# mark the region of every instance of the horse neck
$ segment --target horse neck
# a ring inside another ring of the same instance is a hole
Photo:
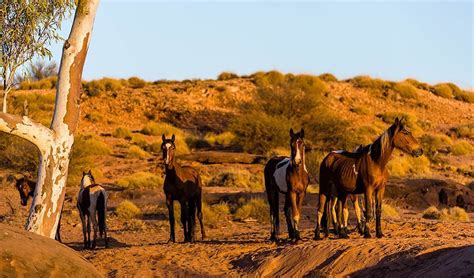
[[[174,156],[173,158],[170,163],[171,164],[166,165],[165,163],[165,174],[168,175],[176,175],[177,171],[179,171],[180,167],[178,163],[176,163]]]
[[[292,157],[290,158],[290,162],[292,169],[293,169],[299,174],[304,174],[306,172],[305,159],[305,155],[304,151],[300,153],[301,157],[301,163],[299,165],[293,164],[294,158]]]
[[[382,168],[385,168],[387,164],[391,157],[391,155],[394,149],[393,132],[390,128],[384,132],[380,137],[376,139],[370,147],[369,152],[371,160],[373,161]]]

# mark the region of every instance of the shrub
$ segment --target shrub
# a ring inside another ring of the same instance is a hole
[[[126,200],[119,204],[115,210],[115,214],[120,218],[124,220],[130,220],[134,218],[139,217],[141,213],[141,211],[133,202]]]
[[[231,145],[235,139],[235,135],[231,132],[227,131],[219,134],[210,133],[206,134],[205,139],[210,145],[214,145],[227,146]]]
[[[337,82],[338,80],[333,74],[329,73],[325,73],[323,74],[322,74],[318,76],[322,81],[329,82]]]
[[[147,158],[151,155],[150,154],[138,146],[134,145],[133,145],[129,147],[129,149],[127,155],[128,158],[140,158],[142,159]]]
[[[234,217],[236,219],[242,221],[250,218],[254,218],[260,222],[269,222],[269,207],[266,201],[262,199],[251,199],[236,210]]]
[[[454,144],[452,149],[452,153],[455,155],[469,155],[474,153],[474,146],[471,145],[468,141],[462,140],[457,140]]]
[[[472,92],[465,91],[462,91],[454,93],[454,98],[457,100],[463,101],[469,103],[474,103],[474,93]]]
[[[149,122],[143,128],[141,132],[146,135],[159,136],[161,137],[162,134],[165,134],[168,139],[171,138],[171,134],[175,134],[175,140],[176,150],[178,154],[184,154],[189,153],[189,148],[186,141],[185,133],[181,130],[169,124],[165,123],[161,123]]]
[[[251,175],[248,171],[240,170],[233,170],[231,171],[221,172],[211,178],[207,184],[207,186],[217,186],[238,188],[242,188],[254,190],[263,189],[263,182],[260,175]]]
[[[162,177],[149,172],[137,172],[131,175],[120,179],[116,182],[117,186],[123,189],[129,190],[140,189],[140,188],[145,189],[149,189],[161,187],[163,184],[163,179]]]
[[[122,127],[117,127],[112,134],[112,136],[116,138],[120,138],[129,140],[132,138],[132,134],[130,130],[128,128]]]
[[[310,176],[314,179],[319,179],[320,164],[324,158],[327,154],[328,153],[320,151],[314,150],[313,151],[307,152],[306,151],[305,157],[305,161],[308,172]]]
[[[57,80],[57,76],[53,76],[38,80],[25,80],[20,83],[18,88],[21,90],[28,90],[49,89],[54,89],[56,88]]]
[[[54,111],[55,97],[55,92],[49,91],[51,92],[31,92],[15,94],[15,97],[11,99],[11,103],[13,104],[13,108],[12,112],[16,114],[23,114],[23,105],[26,100],[28,104],[29,117],[44,125],[49,126],[51,122],[52,116]]]
[[[225,80],[229,80],[238,78],[240,77],[236,74],[231,72],[223,72],[219,74],[218,79],[219,80],[223,81]]]
[[[0,159],[0,164],[4,167],[8,169],[12,169],[16,171],[23,171],[33,172],[36,170],[38,163],[38,158],[39,152],[35,146],[31,143],[24,139],[11,135],[2,132],[0,135],[0,148],[1,152]]]
[[[396,117],[400,118],[398,119],[405,118],[405,123],[407,126],[414,134],[422,132],[422,130],[418,124],[418,120],[416,116],[410,113],[398,112],[384,112],[386,113],[379,114],[376,116],[382,119],[382,121],[390,125],[394,123]]]
[[[444,135],[424,135],[421,139],[422,146],[424,151],[427,155],[431,156],[436,152],[441,149],[446,148],[450,148],[453,143],[451,139],[448,136]]]
[[[140,219],[130,219],[124,223],[124,226],[125,230],[132,231],[141,231],[145,229],[146,227],[146,225],[144,221]]]
[[[447,84],[445,83],[441,83],[443,84],[438,84],[433,87],[432,90],[433,93],[438,96],[451,99],[453,96],[452,88]]]
[[[88,114],[85,117],[88,121],[92,123],[96,123],[102,121],[102,118],[103,120],[102,114],[101,114],[97,112],[92,112]]]
[[[359,106],[358,107],[354,107],[350,108],[350,111],[359,115],[369,115],[370,113],[369,109],[367,107]]]
[[[414,86],[419,89],[427,91],[431,90],[430,89],[430,85],[426,83],[424,83],[414,79],[407,79],[404,81]]]
[[[409,174],[414,175],[420,175],[430,173],[430,162],[428,158],[424,156],[418,157],[417,158],[406,155],[401,157],[400,156],[396,156],[387,164],[390,175],[401,177],[405,176]]]
[[[85,82],[83,85],[83,89],[85,93],[89,96],[93,97],[94,96],[98,96],[100,93],[108,91],[117,91],[123,88],[122,82],[119,80],[114,79],[110,78],[102,78],[102,79],[90,81],[91,82]]]
[[[418,94],[416,89],[414,86],[407,82],[403,82],[399,83],[396,83],[393,88],[394,91],[396,92],[403,98],[417,99],[418,98]]]
[[[400,216],[397,208],[394,207],[388,204],[383,203],[382,206],[382,215],[385,219],[385,217],[390,218],[399,218]]]
[[[388,89],[392,87],[392,85],[390,82],[382,80],[383,79],[375,79],[368,76],[358,76],[349,80],[349,82],[353,84],[355,87],[379,90],[384,90]]]
[[[107,155],[111,153],[111,148],[105,143],[99,140],[96,136],[92,135],[80,135],[76,137],[73,146],[73,156],[80,157],[90,156]]]
[[[422,217],[428,219],[440,219],[441,215],[441,213],[435,206],[431,206],[424,210],[423,213]]]
[[[142,134],[132,134],[131,139],[131,143],[136,145],[142,148],[145,148],[148,144],[146,140],[144,135]]]
[[[459,207],[451,207],[453,208],[446,209],[446,208],[441,210],[441,215],[440,219],[443,220],[448,220],[464,222],[469,222],[469,216],[464,209],[463,209]]]
[[[137,77],[132,77],[128,79],[128,86],[131,88],[136,89],[145,87],[146,83],[144,80]]]
[[[216,227],[218,223],[222,221],[222,220],[226,220],[230,214],[230,209],[228,204],[224,202],[221,202],[221,203],[213,205],[208,205],[207,203],[203,203],[202,205],[203,221],[206,225],[208,225],[212,227]]]
[[[451,131],[455,132],[456,136],[461,138],[463,137],[467,138],[474,139],[474,124],[467,124],[469,125],[465,125],[457,127],[451,129]]]

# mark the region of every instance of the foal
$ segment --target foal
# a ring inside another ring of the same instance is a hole
[[[264,169],[265,187],[270,208],[271,226],[271,241],[278,241],[279,231],[279,193],[285,194],[285,199],[284,210],[288,228],[289,238],[296,241],[301,239],[298,227],[300,218],[302,203],[305,196],[307,187],[309,183],[309,176],[306,169],[305,162],[305,153],[304,132],[303,128],[299,133],[294,133],[293,129],[290,129],[290,141],[291,157],[274,157],[268,161]]]
[[[388,172],[386,166],[394,149],[397,148],[416,157],[422,155],[423,151],[417,141],[401,119],[396,118],[394,124],[389,127],[385,132],[370,145],[366,147],[361,151],[356,153],[346,152],[342,151],[332,152],[325,157],[320,166],[320,188],[319,205],[317,213],[317,221],[314,239],[320,239],[320,228],[321,220],[327,199],[333,194],[337,197],[341,206],[337,219],[339,226],[339,235],[342,239],[347,237],[347,227],[344,226],[347,221],[348,214],[347,203],[347,198],[349,194],[365,194],[365,216],[366,220],[364,230],[364,237],[370,238],[371,236],[367,223],[371,220],[372,214],[373,193],[375,192],[376,220],[376,236],[379,238],[383,237],[381,226],[381,218],[382,202],[386,184],[388,177]]]
[[[19,191],[21,203],[22,206],[27,206],[28,201],[30,197],[33,198],[35,189],[36,187],[36,182],[29,179],[25,177],[22,177],[18,179],[15,178],[16,182],[16,189]],[[60,229],[61,217],[60,217],[55,238],[57,241],[61,242],[60,231]]]
[[[179,201],[181,209],[181,220],[184,231],[184,242],[195,242],[195,226],[196,212],[200,223],[202,239],[203,241],[205,237],[205,232],[202,217],[202,187],[200,175],[197,170],[189,166],[182,166],[175,162],[175,135],[173,134],[171,139],[167,139],[163,133],[161,147],[165,164],[165,178],[163,186],[166,198],[166,204],[169,211],[170,233],[170,237],[169,241],[175,242],[175,229],[174,208],[173,203],[175,200]]]
[[[84,245],[84,249],[90,248],[95,249],[96,245],[97,233],[99,230],[100,238],[104,237],[105,247],[108,248],[107,228],[106,221],[107,198],[107,194],[104,188],[94,182],[95,180],[90,169],[87,173],[83,172],[83,174],[77,200],[77,207],[79,211],[83,229]],[[92,245],[91,242],[91,221],[92,223],[94,232]],[[87,227],[86,224],[86,217],[87,219]]]

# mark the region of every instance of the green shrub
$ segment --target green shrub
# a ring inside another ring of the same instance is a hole
[[[112,134],[112,136],[116,138],[120,138],[129,140],[132,138],[132,134],[130,130],[128,128],[122,127],[117,127]]]
[[[474,146],[469,143],[468,141],[462,140],[458,140],[453,144],[452,153],[455,155],[469,155],[474,153]]]
[[[132,77],[128,79],[128,86],[131,88],[136,89],[145,87],[146,83],[144,80],[137,77]]]
[[[209,205],[206,203],[202,203],[203,222],[207,225],[213,227],[217,227],[217,224],[227,219],[230,215],[230,209],[228,204],[224,202],[221,202],[221,203],[213,205]]]
[[[422,217],[426,219],[440,219],[441,217],[441,213],[435,206],[431,206],[424,210],[422,216]]]
[[[21,90],[28,90],[49,89],[55,89],[56,87],[57,80],[57,76],[51,76],[37,81],[33,80],[25,80],[20,83],[18,88]]]
[[[141,211],[133,202],[126,200],[119,204],[115,210],[115,214],[120,218],[124,220],[130,220],[134,218],[138,217],[141,215]]]
[[[128,158],[137,158],[142,159],[150,157],[150,154],[138,146],[134,145],[133,145],[129,147],[129,149],[127,155]]]
[[[333,74],[329,73],[325,73],[323,74],[322,74],[318,76],[322,81],[329,82],[337,82],[338,80]]]
[[[231,72],[223,72],[219,74],[218,79],[219,80],[223,81],[225,80],[229,80],[238,78],[240,77],[236,74]]]
[[[241,188],[253,190],[258,190],[263,189],[263,182],[260,175],[255,175],[251,174],[247,171],[243,170],[233,170],[231,171],[227,171],[218,173],[217,175],[212,177],[207,184],[207,186],[219,186],[226,187]]]
[[[472,92],[465,91],[462,91],[454,93],[454,98],[457,100],[463,101],[469,103],[474,103],[474,93]]]
[[[418,93],[415,87],[411,84],[407,82],[403,82],[399,83],[396,83],[393,88],[393,90],[399,94],[402,98],[417,99],[418,97]]]
[[[433,85],[432,91],[435,95],[446,98],[450,99],[453,98],[453,94],[452,89],[449,85],[445,83],[441,83],[434,86]]]
[[[235,211],[234,218],[241,221],[251,218],[253,218],[260,222],[269,222],[269,207],[267,203],[264,199],[252,199],[245,203],[241,206]]]
[[[235,139],[235,135],[231,132],[227,131],[219,134],[209,133],[205,134],[205,139],[210,145],[214,145],[227,146],[231,145]]]
[[[149,172],[137,172],[131,175],[120,179],[116,182],[117,186],[123,189],[130,190],[138,189],[142,188],[143,189],[147,189],[158,188],[163,186],[163,179],[162,177]]]

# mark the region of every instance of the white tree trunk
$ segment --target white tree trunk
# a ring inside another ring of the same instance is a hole
[[[0,113],[0,130],[27,139],[38,147],[41,153],[39,166],[37,184],[29,216],[26,225],[27,230],[49,237],[54,238],[59,220],[65,193],[65,189],[72,146],[79,117],[82,71],[86,57],[94,20],[99,0],[79,0],[77,6],[74,20],[69,38],[64,45],[58,79],[55,108],[50,129],[32,121],[27,116],[21,117]]]
[[[11,89],[5,89],[3,94],[3,98],[2,111],[3,113],[7,113],[7,97],[10,90]]]

